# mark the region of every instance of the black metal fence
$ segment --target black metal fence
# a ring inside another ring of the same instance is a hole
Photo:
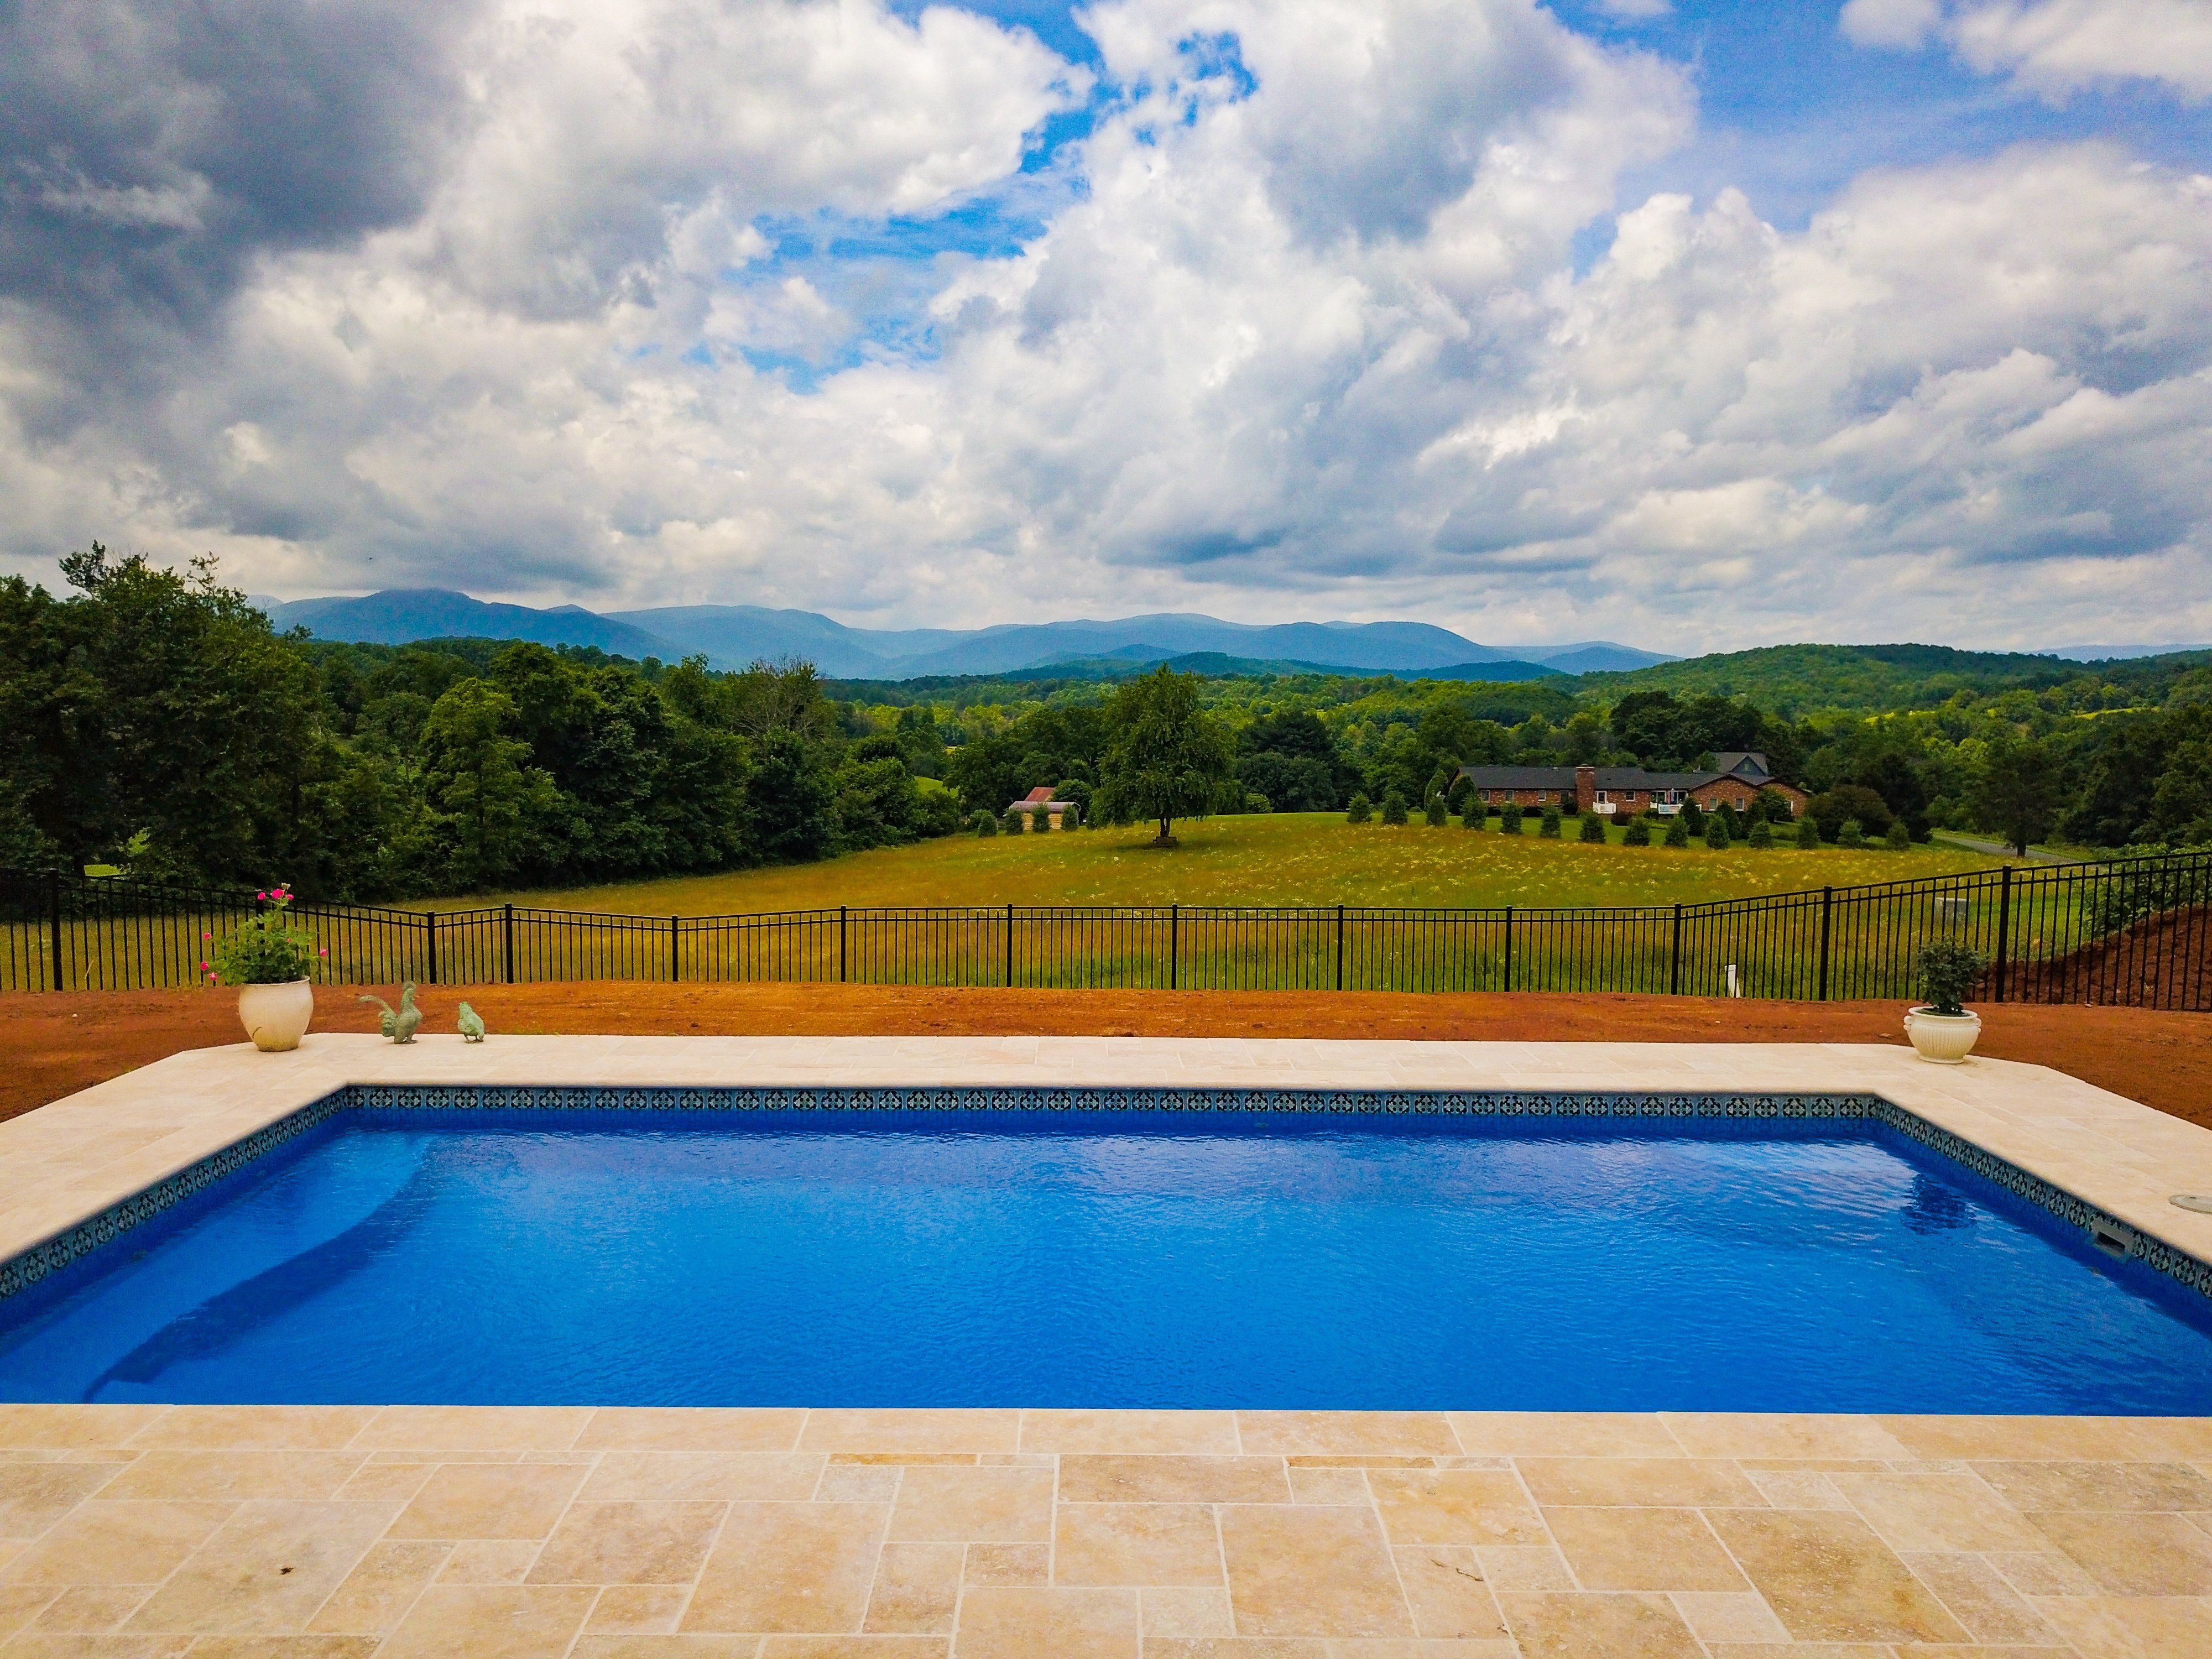
[[[2212,853],[1996,870],[1700,903],[1613,908],[856,907],[760,915],[650,917],[503,905],[444,912],[303,902],[294,916],[319,939],[318,979],[354,984],[651,980],[690,982],[829,981],[924,986],[1427,991],[1613,991],[1813,1000],[1910,997],[1919,946],[1938,938],[1966,943],[1990,960],[1980,999],[2212,1011]],[[194,983],[216,941],[256,910],[252,894],[0,871],[0,990],[151,988]]]

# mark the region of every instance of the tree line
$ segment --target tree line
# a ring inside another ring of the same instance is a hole
[[[171,571],[94,545],[62,561],[72,593],[0,580],[0,866],[119,866],[152,878],[258,884],[282,877],[309,897],[367,901],[618,880],[797,861],[953,833],[1044,786],[1089,822],[1172,822],[1204,812],[1344,811],[1354,799],[1460,807],[1462,764],[1621,764],[1692,770],[1724,750],[1763,750],[1778,775],[1808,790],[1819,832],[1923,839],[1936,827],[2116,848],[2212,843],[2212,669],[2185,663],[2137,672],[2124,708],[2070,681],[1988,692],[1960,689],[1934,709],[1784,719],[1741,696],[1642,689],[1601,698],[1542,682],[1520,687],[1334,678],[1206,679],[1157,670],[1114,685],[1062,682],[1036,701],[988,703],[913,693],[896,704],[838,696],[804,663],[714,672],[702,660],[631,663],[586,649],[475,640],[379,647],[282,635],[206,562]]]
[[[151,879],[259,885],[281,876],[306,897],[364,901],[621,879],[803,860],[950,832],[961,822],[957,801],[908,763],[911,737],[878,732],[824,695],[811,669],[801,664],[714,674],[702,662],[627,664],[587,650],[475,641],[395,647],[323,643],[275,635],[267,619],[203,562],[178,573],[94,545],[63,561],[74,594],[60,599],[16,577],[0,581],[0,865],[33,869],[119,866]]]

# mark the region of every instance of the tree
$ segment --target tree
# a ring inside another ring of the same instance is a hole
[[[60,561],[78,595],[62,601],[15,577],[0,581],[0,794],[15,842],[39,860],[73,869],[88,862],[130,860],[140,873],[203,880],[266,879],[275,860],[293,866],[314,831],[301,809],[308,757],[316,751],[319,699],[313,670],[237,592],[220,586],[212,559],[194,560],[184,574],[150,566],[141,556],[115,558],[96,542]]]
[[[1403,793],[1393,787],[1385,793],[1381,810],[1381,821],[1387,825],[1404,825],[1407,823],[1408,809],[1407,799]]]
[[[750,772],[746,781],[743,811],[746,850],[755,858],[771,862],[801,862],[820,858],[829,850],[832,836],[830,812],[834,795],[830,777],[797,729],[772,730],[752,744]]]
[[[479,678],[460,681],[437,701],[426,724],[422,739],[425,787],[434,813],[433,843],[451,890],[472,890],[501,884],[522,874],[547,826],[559,811],[559,798],[550,775],[529,764],[530,745],[512,732],[516,710],[508,696]]]
[[[2165,845],[2212,845],[2212,740],[2180,743],[2171,752],[2170,761],[2154,787],[2147,832]]]
[[[1356,793],[1347,805],[1346,821],[1352,823],[1365,823],[1371,820],[1373,805],[1364,793]]]
[[[1607,840],[1604,820],[1600,815],[1593,811],[1581,815],[1577,840],[1582,843],[1604,845]]]
[[[1107,707],[1108,742],[1102,760],[1101,799],[1113,809],[1158,822],[1157,844],[1172,844],[1176,817],[1204,815],[1231,770],[1231,748],[1224,732],[1199,708],[1199,677],[1176,673],[1164,666],[1119,686]]]
[[[2060,775],[2047,747],[2037,738],[2021,739],[2005,730],[1986,743],[1972,791],[1972,809],[1979,826],[2002,834],[2020,856],[2025,857],[2030,844],[2048,836],[2057,823],[2061,799]]]
[[[1884,799],[1874,791],[1860,784],[1844,784],[1810,798],[1806,809],[1806,817],[1818,825],[1820,835],[1830,842],[1837,842],[1844,822],[1856,821],[1863,831],[1878,836],[1885,834],[1893,817]]]

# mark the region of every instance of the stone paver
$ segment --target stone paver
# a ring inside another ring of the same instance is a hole
[[[410,1655],[883,1659],[2202,1659],[2212,1651],[2212,1471],[2203,1420],[1383,1413],[1068,1413],[908,1412],[856,1427],[851,1413],[788,1410],[743,1421],[715,1411],[363,1408],[272,1413],[262,1408],[46,1407],[0,1413],[0,1655],[255,1655],[265,1659],[387,1659]],[[1053,1443],[1221,1446],[1219,1451],[945,1451],[964,1441]],[[810,1453],[807,1443],[859,1437],[866,1452]],[[409,1472],[406,1486],[356,1484],[376,1471]]]

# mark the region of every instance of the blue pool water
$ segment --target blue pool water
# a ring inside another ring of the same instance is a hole
[[[740,1112],[569,1119],[482,1113],[344,1114],[0,1306],[0,1396],[14,1400],[530,1402],[2212,1413],[2212,1309],[2142,1266],[2101,1257],[2082,1236],[1916,1143],[1871,1123],[1498,1118],[1195,1120],[1177,1115],[932,1115],[927,1121]]]

